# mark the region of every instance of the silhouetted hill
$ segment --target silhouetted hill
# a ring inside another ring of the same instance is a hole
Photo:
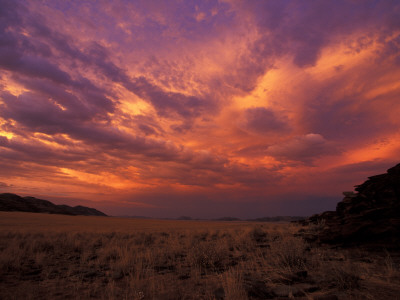
[[[215,221],[240,221],[259,222],[291,222],[303,220],[305,219],[305,217],[295,216],[283,216],[269,217],[265,217],[250,219],[242,219],[234,217],[228,217],[230,216],[226,217],[222,217],[217,219],[212,219]]]
[[[105,216],[107,215],[95,209],[82,206],[77,206],[73,207],[66,205],[56,205],[49,201],[35,198],[36,197],[21,197],[15,194],[8,193],[0,194],[0,211],[16,211],[27,212],[44,213],[59,214],[74,215],[97,216]]]
[[[214,219],[216,221],[243,221],[239,218],[233,217],[220,217],[222,218]]]
[[[181,216],[176,219],[178,220],[193,220],[191,217],[187,216]]]
[[[346,245],[375,245],[387,247],[400,247],[400,163],[387,171],[387,173],[370,177],[367,181],[355,188],[356,193],[352,192],[344,192],[344,199],[337,204],[336,211],[330,211],[320,214],[312,216],[302,223],[308,224],[312,223],[316,224],[320,227],[318,238],[321,242]]]
[[[247,221],[264,222],[291,222],[303,220],[305,219],[305,217],[299,216],[277,216],[275,217],[266,217],[251,219],[247,219]]]

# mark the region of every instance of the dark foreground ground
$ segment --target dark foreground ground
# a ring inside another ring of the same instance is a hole
[[[0,212],[0,299],[231,299],[400,299],[400,286],[399,253],[379,248],[373,251],[360,248],[342,249],[309,244],[296,234],[300,229],[299,225],[274,223],[177,221],[165,221],[20,213]],[[306,228],[307,232],[316,231],[316,224]]]

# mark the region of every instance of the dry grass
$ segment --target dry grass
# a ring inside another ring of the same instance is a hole
[[[400,281],[399,258],[395,253],[382,252],[373,254],[360,250],[342,250],[310,246],[300,237],[293,235],[300,229],[293,224],[261,224],[242,222],[161,221],[97,217],[83,217],[37,214],[0,212],[0,299],[86,299],[90,298],[103,299],[291,299],[346,299],[400,299]]]

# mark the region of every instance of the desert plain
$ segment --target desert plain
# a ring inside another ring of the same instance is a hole
[[[400,299],[400,286],[399,253],[389,249],[365,249],[361,247],[343,248],[310,242],[305,237],[317,232],[323,224],[314,224],[303,226],[297,223],[268,223],[244,222],[163,220],[89,216],[78,216],[17,212],[0,212],[0,299],[251,299]]]

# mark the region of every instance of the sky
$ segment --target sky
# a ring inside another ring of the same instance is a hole
[[[50,200],[57,204],[84,205],[97,208],[111,215],[212,218],[228,216],[247,218],[282,215],[308,215],[334,209],[344,191],[349,191],[372,175],[383,173],[400,160],[400,1],[356,1],[191,0],[39,1],[0,0],[0,191]]]

